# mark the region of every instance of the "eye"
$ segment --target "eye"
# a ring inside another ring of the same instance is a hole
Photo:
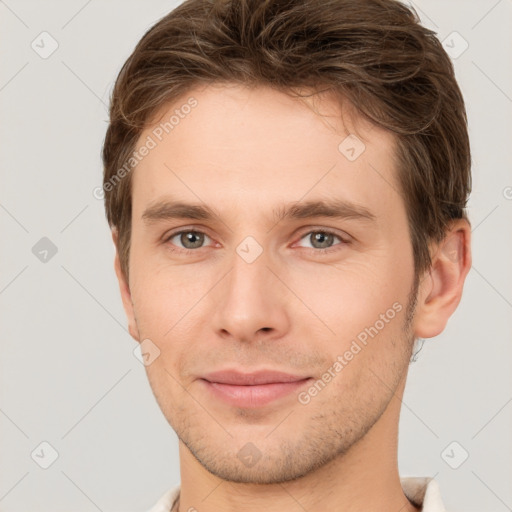
[[[316,252],[325,253],[335,251],[339,249],[335,245],[341,245],[348,244],[348,242],[335,233],[328,230],[322,230],[318,230],[310,231],[300,238],[304,240],[311,242],[309,248],[316,249],[315,253]],[[334,249],[332,245],[335,239],[337,239],[342,243],[338,244],[335,244]]]
[[[205,240],[205,238],[209,239],[208,235],[200,231],[192,230],[185,230],[170,234],[164,241],[166,242],[171,242],[172,244],[177,246],[177,250],[181,250],[185,251],[198,249],[201,248]],[[177,241],[173,241],[174,238]]]
[[[317,229],[306,233],[299,239],[309,241],[310,246],[305,248],[312,249],[315,254],[323,254],[339,250],[338,246],[349,244],[349,241],[344,239],[339,235],[331,231],[323,229]],[[212,240],[207,234],[201,231],[188,229],[172,233],[164,239],[164,243],[170,242],[170,248],[172,251],[187,252],[203,248],[206,239]],[[341,243],[335,244],[336,239]]]

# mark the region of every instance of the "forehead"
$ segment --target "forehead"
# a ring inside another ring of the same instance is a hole
[[[313,95],[300,99],[267,87],[249,88],[237,85],[210,84],[192,89],[170,105],[163,106],[140,136],[137,147],[152,146],[133,170],[133,208],[139,215],[144,207],[166,193],[196,202],[201,201],[248,210],[260,207],[271,202],[277,205],[290,201],[330,196],[348,199],[362,206],[377,202],[384,206],[396,203],[398,188],[394,157],[395,142],[393,135],[360,117],[348,103],[341,103],[332,96],[325,94]]]

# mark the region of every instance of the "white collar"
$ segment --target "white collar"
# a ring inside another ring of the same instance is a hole
[[[421,512],[447,512],[443,504],[438,484],[432,477],[401,477],[400,480],[403,491],[407,498],[417,506],[422,506]],[[178,496],[181,487],[178,485],[167,491],[153,507],[147,512],[169,512]]]

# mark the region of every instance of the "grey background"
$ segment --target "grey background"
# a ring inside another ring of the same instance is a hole
[[[0,373],[0,511],[144,511],[168,489],[179,483],[177,439],[159,410],[146,379],[144,367],[132,354],[137,343],[129,336],[112,265],[114,252],[101,201],[93,198],[93,189],[101,184],[100,150],[106,128],[108,96],[117,73],[143,32],[180,2],[167,1],[88,0],[58,1],[0,0],[0,227],[1,231],[0,272],[1,350]],[[473,230],[473,268],[468,276],[462,301],[442,336],[426,341],[411,366],[400,424],[399,468],[402,475],[436,476],[448,510],[500,512],[512,509],[512,335],[512,183],[510,147],[512,142],[512,37],[510,31],[512,0],[446,1],[414,1],[423,22],[459,53],[465,43],[451,32],[457,31],[470,46],[453,61],[467,105],[474,162],[473,171],[474,188],[469,207]],[[50,40],[40,43],[43,30],[58,42],[57,51],[43,59],[31,46],[33,41],[49,50]],[[40,467],[52,455],[44,440],[60,454],[48,470]],[[45,236],[58,248],[56,254],[42,252],[48,245]]]

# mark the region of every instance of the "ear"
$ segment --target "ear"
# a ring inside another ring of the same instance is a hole
[[[136,341],[140,342],[140,334],[136,323],[129,285],[129,284],[121,268],[118,245],[118,234],[115,228],[112,231],[112,236],[116,251],[114,266],[119,285],[123,305],[128,321],[129,333]]]
[[[414,336],[420,338],[430,338],[439,334],[444,330],[449,319],[459,304],[462,294],[465,279],[471,267],[471,230],[469,222],[464,219],[458,219],[451,224],[444,238],[435,248],[430,269],[424,276],[418,290],[418,299],[414,323]]]

